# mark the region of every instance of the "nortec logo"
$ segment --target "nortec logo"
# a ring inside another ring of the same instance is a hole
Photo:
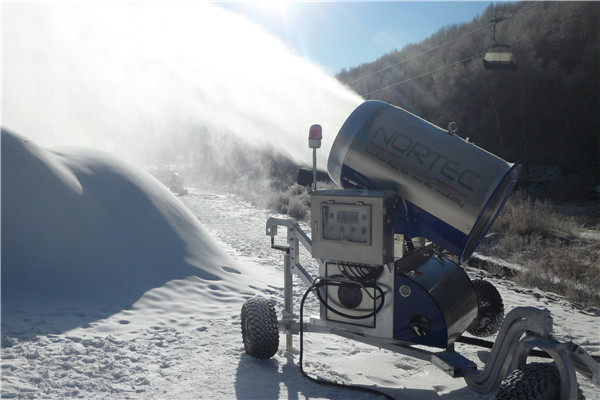
[[[392,149],[395,156],[404,160],[414,163],[436,175],[440,175],[451,182],[456,182],[460,187],[473,192],[475,182],[483,177],[471,169],[461,167],[458,162],[452,160],[422,143],[412,139],[412,138],[397,131],[392,133],[388,133],[383,125],[373,131],[372,138],[383,143],[388,149]]]

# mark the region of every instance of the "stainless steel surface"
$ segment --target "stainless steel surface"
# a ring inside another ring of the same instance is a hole
[[[393,261],[394,254],[392,210],[394,193],[390,191],[329,190],[315,191],[311,194],[312,229],[312,256],[319,259],[376,265],[386,264]]]
[[[357,108],[348,118],[340,130],[331,149],[328,162],[328,170],[332,179],[341,187],[349,187],[344,181],[342,167],[350,168],[365,176],[376,186],[370,189],[388,189],[397,191],[400,196],[465,234],[470,234],[479,217],[485,209],[496,188],[502,184],[512,165],[496,156],[400,108],[378,101],[367,101]],[[495,210],[488,210],[489,214],[495,215]],[[493,206],[499,208],[501,203]]]

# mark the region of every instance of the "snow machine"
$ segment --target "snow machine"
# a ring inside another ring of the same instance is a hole
[[[188,194],[188,190],[184,188],[184,184],[185,180],[180,174],[176,172],[172,172],[169,177],[168,184],[170,191],[180,196],[182,196]]]
[[[251,298],[243,305],[241,315],[242,335],[246,352],[255,358],[270,358],[277,352],[280,331],[286,334],[286,351],[292,355],[292,335],[299,334],[301,346],[304,332],[315,332],[333,334],[431,362],[451,376],[464,378],[469,388],[481,394],[499,389],[498,398],[512,398],[510,392],[522,390],[513,376],[502,383],[509,369],[517,370],[519,380],[538,379],[561,384],[548,385],[561,398],[577,398],[576,369],[600,386],[600,365],[576,344],[559,342],[552,337],[552,317],[548,311],[527,307],[515,308],[505,316],[502,299],[496,288],[487,281],[470,279],[461,265],[474,251],[493,223],[511,192],[520,173],[520,165],[509,163],[455,135],[455,123],[444,130],[404,110],[380,101],[366,101],[353,111],[341,128],[331,148],[328,163],[329,176],[341,189],[312,191],[310,235],[292,218],[269,218],[265,227],[273,248],[284,252],[284,304],[282,316],[278,319],[273,305],[264,297]],[[454,351],[456,341],[492,348],[484,370],[478,370],[476,363]],[[300,261],[300,243],[318,263],[318,276],[313,278]],[[299,315],[294,312],[293,274],[308,287],[301,301]],[[319,299],[319,315],[304,321],[304,300],[312,293]],[[552,358],[552,364],[527,364],[528,356]],[[286,231],[285,244],[275,244],[279,226]],[[479,339],[498,333],[496,342]],[[321,147],[312,137],[311,148]],[[302,350],[299,365],[302,372]]]

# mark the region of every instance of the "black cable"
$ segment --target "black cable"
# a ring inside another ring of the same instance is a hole
[[[344,264],[336,264],[339,268],[343,275],[347,278],[353,280],[363,283],[374,283],[381,273],[383,266],[372,267],[356,265]]]
[[[313,378],[306,373],[303,368],[303,349],[304,351],[303,340],[304,327],[303,320],[303,313],[305,301],[308,295],[312,290],[317,289],[317,293],[320,287],[325,285],[328,283],[321,281],[317,281],[310,286],[303,295],[300,305],[300,328],[299,332],[300,338],[300,344],[299,367],[301,374],[306,378],[316,383],[346,389],[362,391],[384,397],[389,400],[395,400],[393,397],[381,391],[374,389],[361,386],[342,384],[334,381],[330,381],[318,378]]]
[[[366,319],[375,316],[383,307],[385,300],[385,295],[382,289],[376,285],[365,285],[349,280],[344,280],[337,278],[333,278],[322,278],[320,281],[320,286],[331,286],[354,285],[363,289],[372,288],[379,292],[379,295],[373,297],[368,290],[364,291],[375,301],[381,299],[380,303],[374,311],[367,314],[359,315],[352,315],[344,313],[328,305],[326,300],[322,297],[321,292],[317,290],[316,294],[321,303],[330,311],[345,318],[356,320]]]

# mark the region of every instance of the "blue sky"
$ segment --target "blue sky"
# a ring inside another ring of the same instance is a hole
[[[256,2],[226,2],[218,3],[221,7],[245,15],[285,42],[293,50],[311,62],[321,65],[328,73],[335,74],[344,68],[348,69],[372,61],[395,49],[401,50],[406,44],[419,42],[428,37],[444,26],[464,22],[470,22],[494,2],[484,1],[440,1],[434,2],[406,1],[355,2],[345,1],[329,2],[315,1],[309,2],[261,1]]]

